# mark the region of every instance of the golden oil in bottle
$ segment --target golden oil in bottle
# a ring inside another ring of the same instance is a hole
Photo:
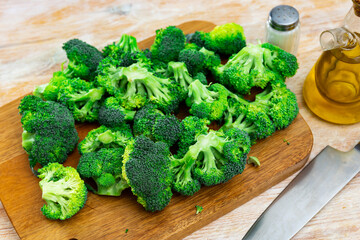
[[[360,122],[360,47],[358,44],[356,47],[350,50],[344,50],[336,49],[324,51],[307,77],[304,84],[303,93],[304,99],[310,110],[320,117],[330,122],[341,124],[350,124]]]

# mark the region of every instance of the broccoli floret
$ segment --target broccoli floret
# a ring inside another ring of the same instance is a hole
[[[197,137],[202,134],[206,134],[207,133],[209,129],[207,125],[209,125],[210,121],[206,119],[201,119],[195,116],[188,116],[182,120],[180,124],[181,129],[181,133],[178,144],[179,148],[175,156],[177,158],[182,158],[188,150],[190,146],[194,144],[196,140]]]
[[[67,82],[72,80],[70,76],[63,69],[60,71],[54,72],[52,77],[48,83],[35,87],[33,94],[34,95],[41,98],[46,100],[57,101],[59,92],[61,86],[69,83]]]
[[[185,99],[188,94],[188,89],[190,84],[197,79],[203,83],[203,84],[207,84],[206,77],[199,74],[196,75],[195,78],[192,78],[189,73],[187,68],[184,62],[169,62],[168,65],[167,69],[166,76],[169,77],[173,78],[182,88],[183,92],[183,97],[182,95],[181,99]]]
[[[202,84],[206,85],[208,84],[206,76],[204,73],[200,72],[201,73],[198,73],[192,78],[195,79],[199,80]]]
[[[125,121],[132,121],[136,112],[137,111],[128,110],[122,107],[119,100],[114,97],[110,97],[105,100],[105,101],[101,107],[100,106],[98,118],[100,124],[109,127],[115,127],[120,125]]]
[[[246,157],[250,149],[250,140],[248,135],[244,132],[238,129],[235,129],[225,134],[211,130],[206,134],[199,135],[196,140],[196,143],[191,146],[182,159],[172,158],[172,168],[175,179],[173,185],[173,189],[185,195],[191,195],[199,190],[197,182],[199,182],[207,186],[215,185],[229,180],[234,176],[242,172],[244,169],[246,161]]]
[[[295,119],[299,111],[297,102],[296,95],[287,88],[285,84],[282,80],[275,80],[277,81],[270,82],[267,88],[263,92],[256,95],[255,100],[252,104],[262,109],[266,112],[273,122],[275,126],[278,130],[285,128]]]
[[[96,70],[100,61],[103,59],[102,53],[94,47],[78,39],[72,39],[63,44],[63,49],[65,50],[68,60],[69,58],[68,68],[70,71],[72,77],[78,77],[82,79],[90,80],[94,80],[96,74]]]
[[[204,47],[200,49],[199,52],[203,53],[205,57],[204,68],[210,71],[221,64],[221,59],[219,55],[212,51],[208,50]]]
[[[81,155],[90,152],[95,152],[101,149],[106,148],[125,148],[127,142],[131,140],[133,136],[129,125],[124,123],[120,126],[110,128],[105,126],[101,126],[98,128],[91,130],[85,138],[78,144],[78,149]]]
[[[240,97],[234,94],[229,94],[228,107],[225,113],[225,121],[223,125],[220,130],[225,132],[232,128],[236,128],[244,131],[249,134],[251,140],[253,144],[258,140],[269,136],[275,132],[275,128],[274,124],[268,116],[264,110],[264,108],[260,107],[255,104],[251,103]]]
[[[58,95],[58,101],[63,104],[67,106],[72,113],[76,121],[83,122],[95,122],[98,118],[98,112],[101,105],[100,101],[105,92],[104,88],[100,87],[96,88],[92,82],[88,82],[77,78],[69,81],[63,82],[61,83]]]
[[[55,220],[57,219],[64,220],[70,218],[78,212],[85,205],[87,198],[87,190],[83,180],[80,177],[76,169],[69,167],[65,167],[58,163],[52,163],[40,169],[38,177],[42,179],[39,183],[42,193],[42,198],[47,202],[41,209],[42,213],[49,219]]]
[[[246,40],[242,26],[234,23],[228,23],[221,25],[217,26],[209,33],[205,35],[205,48],[220,54],[229,55],[236,53],[246,46]]]
[[[215,84],[208,86],[203,84],[198,80],[196,80],[190,84],[189,89],[188,98],[186,99],[186,103],[190,108],[189,112],[194,115],[200,118],[206,118],[210,120],[210,121],[215,120],[219,120],[222,118],[223,114],[227,107],[227,90],[223,86],[219,84]]]
[[[68,154],[72,152],[79,138],[75,128],[75,121],[69,110],[64,106],[58,103],[51,101],[42,101],[39,97],[28,95],[21,100],[19,107],[20,114],[22,115],[21,121],[24,130],[22,136],[22,144],[25,150],[29,155],[30,166],[33,167],[39,162],[41,166],[45,166],[50,163],[55,162],[63,163],[67,158]]]
[[[193,170],[195,166],[196,158],[196,149],[192,149],[193,151],[189,149],[186,153],[182,158],[176,158],[172,156],[171,159],[171,166],[172,174],[174,175],[174,179],[172,185],[172,189],[177,192],[181,194],[186,196],[190,196],[200,190],[201,186],[200,181],[194,178]]]
[[[199,46],[194,43],[186,43],[185,45],[185,49],[191,49],[198,50],[201,48]]]
[[[205,45],[205,39],[208,33],[205,33],[201,31],[196,31],[196,32],[192,34],[189,40],[190,43],[193,43],[200,47],[204,47]]]
[[[167,145],[162,142],[157,142],[155,143],[145,136],[137,136],[134,140],[130,141],[126,147],[124,155],[122,171],[124,178],[130,186],[133,193],[138,197],[137,201],[148,211],[157,211],[161,210],[167,206],[172,196],[171,186],[172,180],[172,173],[170,167],[170,152]]]
[[[124,152],[124,148],[112,148],[108,149],[100,149],[99,151],[86,153],[81,156],[77,169],[81,177],[86,178],[92,178],[95,182],[97,187],[95,188],[91,187],[88,183],[88,189],[99,195],[120,196],[123,190],[129,187],[127,183],[122,176],[122,156]]]
[[[211,71],[215,66],[216,68],[219,64],[220,66],[221,61],[220,57],[212,51],[208,50],[203,47],[199,50],[195,49],[185,49],[180,52],[179,57],[179,61],[185,63],[188,70],[191,76],[194,76],[199,73],[205,73],[209,70]]]
[[[256,45],[249,44],[239,52],[231,58],[229,60],[225,65],[220,65],[217,67],[213,68],[213,72],[216,78],[219,82],[241,94],[245,94],[249,93],[251,88],[255,86],[259,87],[263,89],[267,86],[268,82],[276,80],[284,80],[286,77],[294,75],[298,67],[296,57],[270,44]]]
[[[265,65],[270,68],[270,69],[279,73],[284,77],[290,77],[295,75],[297,70],[299,66],[298,65],[297,58],[293,55],[292,54],[287,52],[280,48],[269,43],[265,43],[260,46],[265,49],[264,53],[264,57]]]
[[[185,43],[186,41],[185,36],[182,30],[173,26],[169,26],[165,29],[156,30],[156,36],[153,45],[151,46],[152,58],[157,59],[166,63],[173,61],[177,61],[180,51],[185,48]]]
[[[188,70],[191,75],[191,76],[195,76],[198,73],[203,71],[204,70],[205,60],[206,59],[205,54],[195,49],[184,49],[180,52],[179,57],[179,61],[185,63]]]
[[[116,59],[121,59],[125,53],[131,53],[140,52],[140,50],[137,44],[137,41],[135,37],[125,34],[123,34],[120,39],[117,43],[113,42],[112,44],[105,46],[103,50],[102,50],[104,58],[109,56]]]
[[[140,63],[137,63],[127,67],[114,68],[112,72],[105,76],[100,75],[97,80],[101,86],[105,87],[108,92],[118,98],[121,102],[123,107],[130,110],[143,107],[147,101],[158,105],[157,106],[164,112],[169,113],[176,109],[179,105],[181,92],[181,88],[179,85],[167,78],[161,78],[157,77]]]
[[[149,138],[154,141],[161,141],[171,146],[175,144],[181,135],[181,129],[179,120],[173,115],[166,115],[156,108],[155,104],[147,104],[142,108],[135,114],[133,128],[135,136],[143,135]]]
[[[240,94],[245,94],[249,93],[250,89],[255,86],[262,88],[266,87],[268,82],[276,79],[280,77],[280,75],[266,67],[264,61],[264,55],[265,49],[260,46],[262,45],[254,45],[250,44],[244,48],[238,53],[234,56],[223,66],[218,68],[217,72],[220,72],[221,76],[218,80],[226,86],[233,89]]]

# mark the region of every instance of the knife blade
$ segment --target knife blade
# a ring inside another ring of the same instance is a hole
[[[357,174],[360,170],[360,142],[350,152],[342,152],[328,146],[315,157],[290,183],[270,205],[255,222],[243,238],[243,240],[257,239],[255,240],[267,239],[286,240],[291,238],[319,211]]]

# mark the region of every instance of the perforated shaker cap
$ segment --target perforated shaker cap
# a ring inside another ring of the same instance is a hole
[[[294,7],[286,5],[280,5],[276,7],[275,7],[270,11],[269,16],[269,22],[270,26],[277,30],[282,31],[288,31],[293,29],[298,25],[299,21],[299,14],[297,10]]]

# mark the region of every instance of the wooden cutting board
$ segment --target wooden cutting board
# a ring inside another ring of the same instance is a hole
[[[20,98],[0,108],[0,198],[9,217],[20,238],[25,239],[134,239],[179,239],[200,228],[231,211],[292,174],[304,166],[309,156],[313,142],[312,134],[308,126],[300,114],[288,128],[277,132],[270,137],[260,141],[253,146],[249,155],[258,157],[261,162],[261,167],[257,168],[247,165],[244,172],[226,183],[211,187],[204,187],[197,193],[190,197],[184,197],[175,193],[169,205],[162,212],[150,213],[145,211],[128,189],[119,197],[98,196],[89,192],[87,202],[83,209],[71,219],[64,221],[52,221],[45,218],[40,210],[44,202],[41,198],[41,191],[38,185],[39,180],[32,173],[29,167],[28,157],[21,145],[21,135],[22,129],[17,108]],[[178,26],[187,34],[197,30],[210,31],[215,25],[211,23],[200,21],[191,21]],[[97,126],[96,124],[78,124],[77,129],[81,140],[86,136],[87,132]],[[79,159],[79,154],[76,150],[63,165],[76,167]],[[140,48],[151,47],[154,36],[139,43]],[[203,213],[196,215],[195,204],[204,207]],[[284,140],[289,141],[289,146]]]

